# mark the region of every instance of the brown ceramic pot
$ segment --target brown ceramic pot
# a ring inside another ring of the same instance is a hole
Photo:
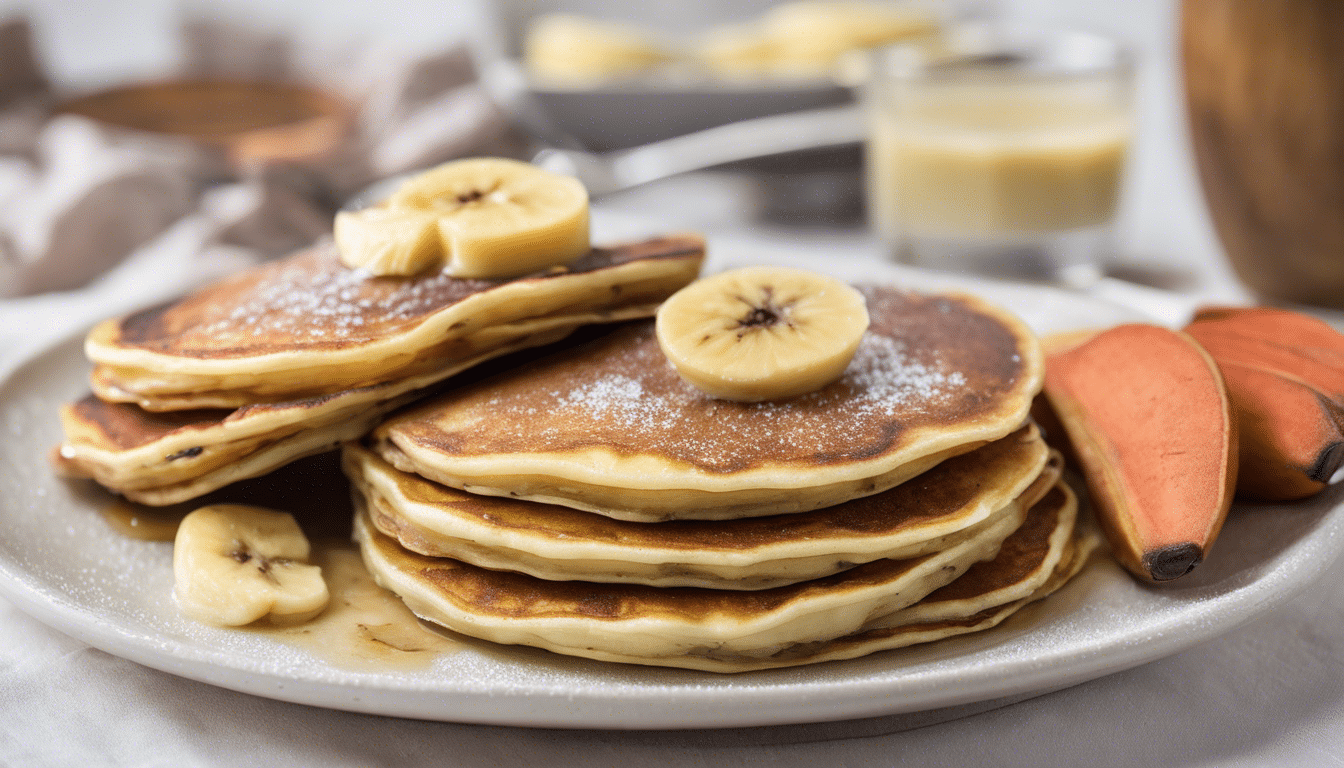
[[[1238,276],[1265,300],[1296,302],[1344,308],[1344,3],[1340,0],[1184,0],[1182,30],[1186,98],[1198,169],[1217,232]]]
[[[328,156],[346,139],[353,125],[353,107],[336,96],[307,86],[274,82],[220,79],[216,80],[175,80],[127,85],[69,100],[57,106],[58,111],[76,114],[122,128],[183,137],[223,150],[234,163],[307,161]]]

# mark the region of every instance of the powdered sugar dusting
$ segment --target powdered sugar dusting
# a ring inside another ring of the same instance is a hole
[[[927,365],[905,355],[905,344],[897,339],[870,334],[865,339],[846,373],[858,394],[854,404],[865,414],[895,415],[901,407],[925,409],[933,405],[946,402],[956,390],[966,387],[967,377],[960,371],[946,370],[940,355],[935,355],[935,364]]]
[[[460,405],[490,429],[455,435],[467,452],[561,450],[595,445],[630,454],[657,453],[714,471],[733,471],[765,461],[814,463],[855,460],[886,450],[913,427],[956,424],[996,406],[1017,381],[1016,344],[965,324],[949,323],[947,315],[964,318],[971,314],[964,305],[906,299],[897,291],[885,291],[869,300],[875,319],[842,378],[822,389],[787,401],[744,403],[714,399],[682,380],[662,355],[650,324],[635,327],[536,371],[533,377],[520,377],[477,390]],[[990,320],[988,324],[1002,336],[1003,328]],[[962,340],[949,347],[947,338]]]
[[[488,281],[464,281],[441,273],[411,280],[379,280],[359,270],[347,270],[332,258],[304,258],[283,265],[257,282],[227,311],[192,329],[192,333],[217,345],[222,340],[275,337],[292,344],[339,340],[360,341],[397,326],[417,322],[425,316],[491,285]]]
[[[535,297],[561,298],[578,306],[584,298],[599,305],[606,301],[621,305],[624,280],[674,279],[702,257],[702,243],[695,237],[672,237],[645,241],[609,249],[596,248],[568,265],[520,277],[493,279],[457,278],[442,272],[405,278],[372,276],[367,270],[345,268],[329,240],[277,262],[267,264],[197,292],[184,299],[130,315],[120,322],[118,344],[183,357],[238,358],[281,352],[326,351],[352,348],[411,332],[432,317],[442,320],[449,334],[467,334],[484,325],[497,325],[547,311],[547,307],[498,289],[526,281],[528,287],[518,292]],[[602,272],[638,262],[665,262],[667,267],[643,273],[595,276]],[[469,312],[458,304],[478,294],[487,294]],[[433,345],[443,338],[427,339]]]
[[[595,380],[566,393],[559,393],[558,406],[563,409],[583,414],[596,420],[613,419],[621,423],[638,426],[641,431],[648,433],[664,432],[676,428],[677,415],[672,402],[666,398],[651,397],[637,378],[617,373]]]

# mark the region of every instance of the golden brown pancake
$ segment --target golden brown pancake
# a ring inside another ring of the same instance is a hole
[[[947,458],[1009,434],[1023,423],[1042,378],[1042,356],[1033,333],[1012,316],[971,297],[913,294],[889,288],[865,287],[871,324],[844,376],[823,389],[782,402],[742,403],[711,398],[680,379],[663,356],[650,323],[623,328],[604,338],[471,387],[456,390],[394,418],[375,432],[375,448],[395,467],[465,491],[553,503],[643,523],[671,519],[728,519],[817,509],[890,488]]]
[[[98,325],[88,336],[85,352],[97,365],[93,379],[95,392],[104,399],[136,403],[149,410],[236,406],[325,394],[418,375],[462,354],[461,339],[474,337],[488,345],[492,328],[564,315],[607,313],[638,307],[641,315],[697,275],[703,256],[703,240],[695,235],[680,235],[610,248],[596,248],[575,262],[540,273],[507,280],[462,279],[436,273],[412,277],[377,277],[345,267],[329,242],[244,273],[176,301]]]
[[[1065,557],[1065,543],[1073,537],[1077,505],[1076,495],[1066,484],[1057,482],[1041,500],[1044,507],[1056,509],[1068,518],[1068,527],[1060,526],[1046,515],[1030,515],[1021,527],[1004,542],[994,560],[978,563],[956,580],[925,597],[920,603],[893,615],[871,622],[869,628],[916,623],[958,620],[994,607],[1030,597],[1050,578]]]
[[[423,357],[402,370],[399,378],[377,384],[352,387],[354,391],[379,386],[398,386],[407,381],[431,381],[441,379],[461,368],[461,361],[493,357],[500,348],[517,348],[519,342],[529,342],[529,346],[537,346],[562,337],[581,325],[610,323],[650,317],[656,310],[656,304],[642,304],[518,321],[480,330],[468,336],[457,338],[443,344],[430,356]],[[293,399],[254,398],[244,390],[197,390],[173,395],[158,395],[150,402],[152,411],[198,410],[203,408],[228,409],[254,405],[293,402]],[[145,400],[120,389],[112,370],[106,366],[95,366],[91,376],[91,387],[95,395],[104,401],[116,403],[137,402],[143,409]],[[306,397],[323,397],[351,390],[339,390]]]
[[[796,646],[764,662],[750,663],[721,662],[712,671],[733,672],[850,659],[881,651],[897,649],[987,630],[997,626],[1028,604],[1041,600],[1056,592],[1078,574],[1101,545],[1101,539],[1094,530],[1080,530],[1067,542],[1056,567],[1039,587],[1027,597],[987,608],[977,613],[958,618],[951,617],[921,621],[910,619],[919,612],[922,602],[890,617],[893,624],[870,628],[823,643]],[[978,565],[991,567],[992,561]],[[707,665],[697,668],[712,669]]]
[[[128,403],[106,402],[91,395],[62,408],[61,417],[65,438],[55,457],[58,468],[68,476],[89,477],[137,502],[163,506],[189,500],[239,480],[259,476],[300,458],[331,449],[345,441],[358,439],[375,426],[387,413],[428,393],[436,384],[489,359],[561,339],[589,316],[571,316],[569,325],[519,337],[504,346],[448,362],[431,372],[391,382],[279,403],[262,403],[238,408],[153,412]]]
[[[575,655],[648,663],[682,665],[685,658],[756,657],[804,642],[822,641],[856,631],[872,619],[904,608],[949,582],[977,561],[993,557],[1003,540],[1021,525],[1027,511],[1013,504],[1014,513],[981,532],[979,536],[918,558],[873,561],[830,576],[769,589],[750,591],[545,580],[513,572],[484,569],[448,558],[431,558],[406,551],[374,528],[356,495],[355,536],[374,579],[401,597],[417,615],[456,631],[500,643],[533,645]]]
[[[395,469],[369,451],[350,444],[344,449],[343,466],[355,492],[362,494],[373,525],[411,551],[434,557],[450,557],[486,568],[518,571],[542,578],[734,589],[763,589],[825,576],[870,560],[911,558],[945,548],[991,523],[1014,502],[1028,508],[1054,485],[1062,468],[1058,455],[1051,457],[1034,425],[1029,425],[1000,440],[944,462],[920,476],[884,492],[811,512],[723,521],[675,521],[653,524],[623,521],[555,505],[468,494]]]
[[[66,474],[89,477],[135,500],[156,505],[178,503],[362,436],[388,412],[427,393],[429,387],[483,361],[519,349],[553,342],[581,326],[650,316],[661,300],[694,277],[703,256],[703,241],[688,235],[593,251],[569,266],[514,280],[464,280],[437,274],[413,278],[375,277],[343,267],[328,243],[251,271],[177,301],[97,326],[85,344],[96,364],[91,380],[95,396],[63,409],[66,438],[55,460]]]
[[[965,544],[910,560],[877,560],[828,577],[762,591],[737,591],[542,580],[516,573],[483,569],[446,558],[432,558],[408,552],[375,530],[361,511],[356,520],[356,534],[367,565],[379,583],[400,595],[417,615],[461,633],[497,642],[532,645],[567,654],[604,660],[732,672],[851,657],[909,641],[922,642],[987,626],[983,615],[901,626],[874,626],[914,604],[965,571],[965,551],[974,547],[977,560],[997,561],[996,553],[1005,552],[1004,568],[1017,575],[1031,559],[1038,567],[1025,569],[1045,574],[1038,585],[1043,587],[1064,557],[1071,540],[1077,506],[1071,492],[1053,492],[976,545]],[[1022,531],[1018,541],[1007,547],[1012,531]],[[976,585],[994,585],[994,578],[981,577]]]

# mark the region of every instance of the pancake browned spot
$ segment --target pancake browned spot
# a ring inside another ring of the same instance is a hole
[[[968,297],[926,296],[884,288],[866,288],[871,325],[845,375],[821,390],[781,402],[743,403],[711,398],[680,379],[663,357],[650,324],[632,326],[573,351],[445,396],[392,420],[376,432],[376,448],[394,465],[444,484],[478,493],[514,496],[570,506],[629,520],[720,519],[820,508],[905,481],[939,461],[1010,433],[1022,423],[1041,379],[1042,361],[1035,337],[1013,317]]]
[[[545,578],[742,589],[762,589],[820,577],[875,559],[912,557],[941,549],[974,532],[1014,502],[1030,507],[1059,477],[1058,463],[1047,463],[1047,450],[1035,427],[1028,425],[1007,437],[936,466],[919,477],[884,492],[811,512],[721,521],[674,521],[652,524],[624,521],[560,506],[460,492],[397,470],[361,447],[345,446],[343,465],[355,491],[363,496],[374,525],[409,549],[425,555],[451,557],[489,568],[514,570]]]
[[[380,583],[398,593],[422,617],[466,634],[504,643],[520,643],[590,658],[728,672],[792,665],[852,656],[915,642],[924,642],[994,625],[1020,606],[1054,588],[1077,569],[1074,561],[1076,501],[1067,490],[1047,492],[1029,512],[1023,510],[977,542],[967,542],[921,558],[875,561],[831,576],[758,592],[541,580],[522,574],[480,568],[446,558],[432,558],[408,552],[372,528],[363,512],[357,516],[356,535],[368,564]],[[979,579],[957,599],[962,613],[920,618],[921,603],[969,568],[1003,572],[997,577]],[[1019,538],[1011,548],[999,546],[1014,535]]]
[[[234,412],[226,409],[204,409],[159,413],[148,413],[132,405],[102,402],[90,394],[70,405],[71,417],[67,422],[91,433],[87,439],[106,445],[110,449],[127,450],[151,443],[171,433],[199,430],[218,423]],[[67,437],[71,430],[68,426]]]
[[[306,456],[332,449],[342,442],[362,437],[390,411],[424,395],[439,382],[493,358],[555,340],[571,332],[567,326],[546,333],[521,337],[487,352],[444,363],[432,372],[398,381],[276,403],[254,404],[231,410],[219,409],[155,412],[124,403],[108,403],[90,395],[60,411],[65,439],[57,454],[56,464],[64,474],[89,477],[133,500],[152,505],[169,505],[192,499],[236,481],[259,476]]]
[[[102,399],[135,402],[150,410],[239,405],[333,392],[423,373],[438,360],[482,351],[494,342],[494,329],[528,323],[527,332],[542,330],[537,324],[556,316],[597,315],[596,322],[649,315],[660,300],[696,277],[703,257],[703,239],[685,234],[609,248],[597,248],[564,268],[506,280],[463,279],[437,273],[408,277],[377,277],[345,267],[329,242],[213,285],[182,299],[101,324],[89,334],[85,351],[97,365],[92,384]]]

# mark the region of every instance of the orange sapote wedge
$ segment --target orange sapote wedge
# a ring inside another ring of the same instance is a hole
[[[1045,390],[1049,403],[1066,431],[1090,491],[1094,509],[1120,563],[1140,579],[1162,583],[1185,575],[1203,560],[1221,528],[1231,503],[1236,480],[1237,433],[1224,380],[1214,360],[1187,334],[1150,325],[1132,324],[1101,331],[1084,342],[1048,353]]]
[[[1300,355],[1305,355],[1338,368],[1344,368],[1344,335],[1321,320],[1298,312],[1268,307],[1205,307],[1196,312],[1186,331],[1198,326],[1202,334],[1220,334],[1282,347]]]
[[[1321,491],[1344,463],[1344,336],[1320,320],[1291,311],[1266,308],[1222,308],[1201,311],[1185,330],[1209,352],[1223,372],[1237,420],[1241,443],[1238,493],[1250,498],[1271,501],[1297,500]]]
[[[1237,492],[1249,498],[1270,501],[1284,501],[1305,498],[1323,489],[1344,460],[1344,409],[1304,382],[1289,375],[1231,362],[1219,361],[1236,414],[1240,445]]]

